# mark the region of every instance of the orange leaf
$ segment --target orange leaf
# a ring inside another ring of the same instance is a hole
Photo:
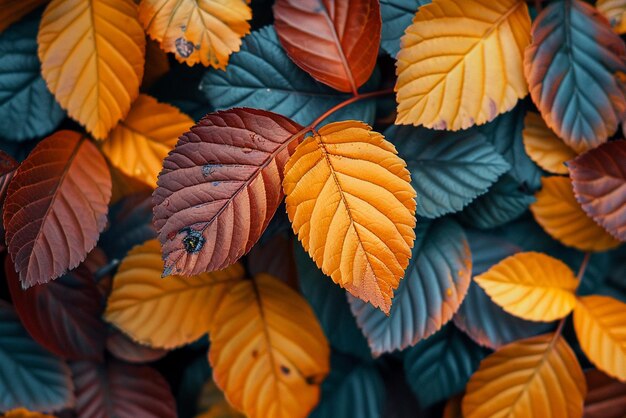
[[[107,206],[111,197],[111,179],[105,160],[95,146],[81,134],[70,131],[60,131],[39,143],[17,170],[8,188],[3,215],[9,252],[24,288],[55,279],[69,269],[75,268],[95,245],[100,233],[106,225]]]
[[[535,194],[536,202],[532,203],[530,208],[536,220],[548,234],[565,245],[584,251],[602,251],[616,247],[621,244],[600,226],[587,216],[575,198],[569,177],[542,177],[542,189]]]
[[[403,160],[398,157],[394,146],[362,122],[347,121],[328,124],[302,142],[286,165],[283,185],[286,195],[287,210],[293,229],[305,249],[323,272],[351,293],[388,313],[391,306],[391,300],[408,264],[415,236],[415,193],[410,183],[410,175]]]
[[[163,160],[174,147],[179,136],[193,125],[193,120],[169,104],[160,103],[155,99],[147,95],[141,94],[133,104],[126,118],[115,127],[111,132],[107,141],[102,144],[102,150],[112,164],[126,175],[137,179],[154,188],[157,182],[157,176],[161,168]]]
[[[576,157],[577,153],[564,143],[545,123],[540,114],[533,112],[528,112],[524,120],[523,141],[525,150],[529,157],[544,170],[557,174],[568,174],[568,169],[564,163]]]
[[[54,418],[54,416],[45,414],[38,412],[33,412],[28,410],[24,408],[19,408],[11,410],[6,412],[1,416],[4,418]]]
[[[328,343],[312,310],[303,298],[281,281],[269,275],[261,274],[254,278],[237,283],[225,297],[215,318],[215,325],[210,335],[211,341],[209,355],[214,381],[224,392],[229,402],[251,418],[280,417],[298,418],[306,416],[319,400],[321,382],[328,373],[330,352]]]
[[[592,363],[607,374],[626,382],[626,304],[609,297],[593,295],[579,298],[574,313],[574,326],[578,340],[583,351]]]
[[[583,403],[586,392],[586,386],[583,373],[574,353],[562,336],[555,337],[552,333],[539,336],[517,341],[503,347],[483,360],[479,368],[470,379],[466,388],[466,394],[463,400],[462,409],[464,418],[488,418],[497,417],[520,418],[536,417],[547,418],[581,418],[583,410]]]
[[[132,0],[52,0],[43,14],[38,35],[39,55],[42,65],[42,75],[55,98],[71,117],[81,123],[95,138],[104,139],[108,133],[129,111],[132,101],[137,97],[144,70],[145,35],[137,19],[137,8]]]
[[[139,6],[139,18],[150,37],[160,43],[163,50],[173,53],[179,62],[186,62],[189,66],[199,63],[221,69],[225,69],[231,53],[239,50],[241,43],[241,38],[251,30],[248,21],[252,17],[250,7],[241,0],[142,0]]]
[[[12,24],[20,20],[29,13],[34,10],[39,6],[45,3],[48,0],[4,0],[0,7],[0,33]]]

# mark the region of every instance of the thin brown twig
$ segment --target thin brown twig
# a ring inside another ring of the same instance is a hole
[[[579,268],[577,275],[578,283],[579,287],[581,282],[590,260],[591,252],[586,252]],[[562,318],[559,323],[556,330],[552,342],[556,341],[560,335],[564,326],[567,316]]]

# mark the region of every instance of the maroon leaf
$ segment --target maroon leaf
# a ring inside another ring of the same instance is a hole
[[[141,345],[135,342],[123,333],[110,326],[106,344],[107,349],[117,358],[132,363],[145,363],[155,361],[165,356],[169,352],[166,350],[153,348]]]
[[[86,362],[78,362],[70,364],[74,381],[76,400],[76,410],[79,417],[100,418],[163,418],[176,417],[175,403],[169,387],[164,378],[155,370],[146,366],[131,365],[112,359],[106,363]]]
[[[593,369],[585,372],[586,379],[588,390],[587,396],[585,400],[584,415],[585,418],[623,418],[626,414],[626,384],[611,378],[598,370]]]
[[[24,290],[20,286],[18,278],[8,257],[5,263],[5,270],[11,296],[20,320],[34,340],[51,352],[61,357],[73,360],[102,360],[106,329],[101,317],[104,305],[92,274],[86,267],[82,266],[64,275],[57,280],[44,286],[37,286]]]
[[[24,288],[49,281],[76,267],[93,247],[106,223],[107,206],[111,196],[111,180],[105,160],[94,145],[79,133],[68,131],[60,131],[39,143],[17,170],[9,185],[3,215],[9,252]]]
[[[293,288],[298,289],[298,283],[297,270],[295,262],[292,238],[281,234],[277,234],[266,242],[259,243],[254,246],[247,257],[247,262],[248,270],[251,276],[255,276],[261,273],[266,273],[282,280]]]
[[[9,182],[10,182],[19,164],[9,155],[3,151],[0,150],[0,210],[3,207]],[[4,251],[5,247],[5,231],[3,225],[0,223],[0,251]]]
[[[297,145],[296,139],[302,127],[282,116],[261,110],[239,108],[206,115],[191,131],[181,135],[175,149],[165,158],[154,196],[154,221],[162,247],[164,263],[164,276],[171,274],[189,275],[225,268],[247,253],[262,234],[283,198],[282,183],[284,166]]]
[[[377,58],[381,32],[381,20],[379,2],[375,0],[277,0],[274,7],[275,27],[281,43],[289,56],[297,65],[316,79],[340,91],[357,93],[357,89],[367,81],[373,71]]]
[[[606,143],[579,156],[568,164],[575,194],[584,211],[611,234],[621,241],[626,241],[626,141],[621,140]]]

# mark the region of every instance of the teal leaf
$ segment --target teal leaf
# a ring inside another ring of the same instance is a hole
[[[478,367],[481,360],[490,352],[475,343],[464,334],[451,324],[449,324],[429,338],[408,349],[404,357],[404,367],[408,384],[412,389],[422,408],[427,408],[462,391],[470,377]]]
[[[295,243],[295,256],[301,293],[311,306],[319,320],[323,330],[331,346],[341,352],[351,354],[366,360],[371,360],[371,355],[365,338],[357,327],[355,319],[352,314],[346,298],[346,291],[321,272],[300,244]]]
[[[382,416],[382,412],[385,401],[385,386],[381,376],[373,364],[369,363],[357,362],[345,356],[333,354],[331,358],[331,372],[322,385],[322,394],[319,405],[310,413],[310,418],[329,418],[344,417],[377,418]]]
[[[454,317],[454,323],[477,343],[483,346],[494,349],[513,341],[546,332],[554,326],[544,323],[527,321],[509,314],[493,302],[480,286],[472,281],[465,300]],[[468,231],[467,233],[472,253],[473,265],[472,276],[474,277],[484,272],[505,258],[522,250],[520,247],[503,238],[481,232]]]
[[[218,110],[236,107],[249,107],[262,109],[281,114],[303,125],[307,125],[331,107],[347,99],[350,95],[338,92],[316,81],[291,61],[280,44],[273,26],[268,26],[255,31],[243,39],[241,49],[230,57],[227,72],[211,69],[206,71],[200,87],[212,105]],[[372,125],[374,121],[376,108],[375,100],[362,100],[337,112],[324,122],[353,119],[360,120]],[[363,87],[367,89],[378,82],[379,74],[375,70],[374,77]]]
[[[33,340],[20,322],[18,317],[13,308],[7,303],[0,300],[0,412],[22,407],[38,411],[57,411],[67,407],[73,406],[74,401],[70,370],[66,363],[44,349]]]
[[[461,304],[469,286],[472,264],[469,246],[463,230],[457,223],[450,219],[443,219],[431,222],[419,221],[416,228],[416,238],[410,262],[404,277],[395,293],[389,317],[379,310],[357,298],[349,296],[350,306],[359,326],[368,340],[371,349],[374,355],[404,349],[433,334],[450,320]]]
[[[524,193],[520,188],[519,184],[511,177],[505,174],[491,187],[487,193],[479,197],[469,205],[459,214],[459,218],[467,225],[480,229],[489,229],[497,227],[507,223],[521,216],[527,209],[530,204],[535,201],[534,196]]]
[[[532,27],[532,43],[526,48],[524,61],[526,79],[528,80],[530,95],[548,125],[571,148],[580,153],[604,143],[616,130],[626,110],[626,98],[614,74],[626,72],[626,47],[618,35],[614,33],[607,20],[591,5],[579,0],[566,0],[549,3],[539,14]]]
[[[52,132],[65,117],[65,113],[48,90],[40,72],[40,63],[37,53],[37,35],[40,17],[40,13],[34,13],[17,23],[10,26],[7,30],[0,34],[0,137],[13,141],[22,141],[45,136]]]
[[[411,23],[419,7],[432,2],[429,0],[380,0],[381,15],[382,21],[381,46],[393,59],[400,50],[400,40],[406,29]]]
[[[194,418],[199,412],[197,403],[203,386],[207,380],[211,379],[212,373],[205,351],[190,363],[183,372],[176,398],[176,402],[179,418]]]
[[[493,121],[477,128],[506,160],[510,164],[511,168],[508,174],[512,176],[517,182],[532,192],[538,190],[541,186],[541,179],[542,171],[530,158],[526,153],[523,143],[523,138],[522,133],[524,126],[524,119],[526,112],[525,103],[521,102],[512,110],[498,117]]]
[[[505,160],[487,140],[485,136],[476,130],[452,132],[432,130],[419,127],[393,125],[384,132],[386,139],[392,142],[397,148],[400,156],[406,161],[412,177],[412,184],[417,193],[417,215],[428,218],[436,218],[446,214],[459,211],[478,196],[486,192],[499,176],[509,170],[510,166]]]

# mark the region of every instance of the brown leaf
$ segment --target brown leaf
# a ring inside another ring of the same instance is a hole
[[[105,160],[94,145],[78,132],[60,131],[40,142],[16,171],[8,189],[3,215],[9,252],[24,288],[52,280],[78,265],[95,245],[100,233],[106,224],[107,206],[111,196],[111,179]]]
[[[290,141],[302,130],[299,125],[282,116],[261,110],[240,108],[209,114],[180,138],[175,148],[164,161],[154,198],[154,224],[157,229],[165,262],[164,274],[194,275],[201,272],[221,269],[233,263],[249,251],[265,229],[283,197],[282,184],[284,165],[297,146],[297,141]]]
[[[275,27],[281,43],[289,56],[297,65],[316,79],[340,91],[356,93],[358,88],[366,82],[373,70],[376,62],[381,33],[381,18],[378,0],[278,0],[274,7]]]
[[[19,163],[13,159],[10,155],[0,150],[0,214],[5,201],[7,189],[10,182],[14,175]],[[5,233],[4,226],[0,224],[0,251],[4,251],[6,249],[5,238]]]
[[[611,378],[600,371],[595,369],[592,369],[585,372],[585,376],[588,388],[587,396],[585,400],[584,415],[585,418],[623,418],[626,414],[626,384]]]

